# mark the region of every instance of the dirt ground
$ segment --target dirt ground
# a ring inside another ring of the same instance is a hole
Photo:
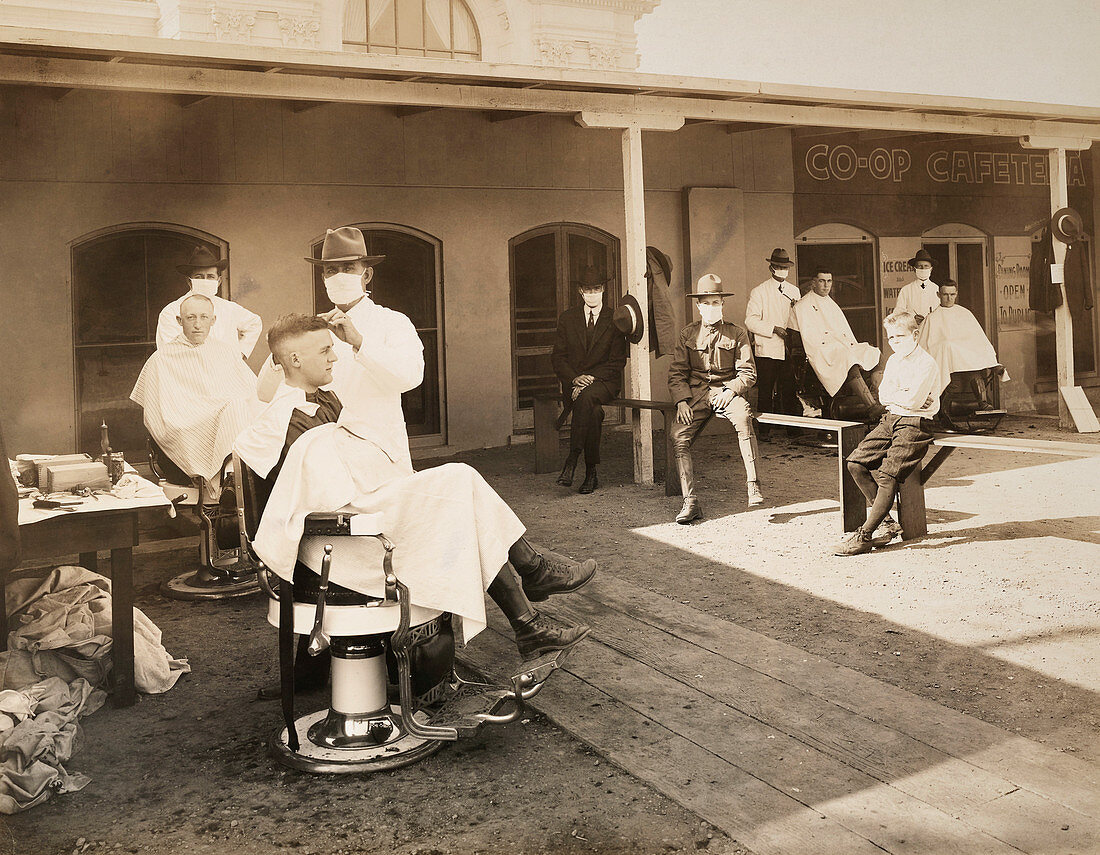
[[[706,520],[688,528],[671,522],[680,501],[631,483],[629,433],[608,433],[600,489],[589,498],[556,486],[553,475],[532,476],[532,446],[474,452],[458,457],[481,471],[528,525],[530,538],[570,554],[595,556],[606,572],[1016,733],[1099,762],[1096,639],[1100,631],[1097,584],[1100,550],[1097,463],[995,452],[955,453],[929,486],[930,536],[853,559],[832,558],[831,546],[839,537],[835,450],[779,436],[762,445],[766,506],[748,512],[736,445],[726,433],[701,437],[696,462]],[[278,767],[265,753],[265,742],[280,720],[277,705],[252,701],[256,688],[275,679],[275,635],[264,619],[259,597],[219,603],[177,603],[162,598],[157,587],[193,557],[179,542],[159,544],[135,557],[139,606],[160,626],[170,653],[189,658],[194,671],[164,696],[145,697],[130,710],[107,707],[85,720],[86,747],[68,766],[93,778],[85,791],[61,796],[24,814],[3,818],[0,853],[139,852],[351,853],[383,851],[411,855],[466,853],[648,853],[747,850],[620,770],[537,714],[459,743],[413,767],[374,777],[314,777]],[[1006,421],[999,434],[1063,440],[1083,439],[1038,418]],[[319,696],[305,696],[303,706],[324,704]]]

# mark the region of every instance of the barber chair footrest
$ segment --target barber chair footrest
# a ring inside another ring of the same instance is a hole
[[[515,705],[515,697],[512,691],[505,687],[459,680],[455,686],[449,687],[445,699],[432,715],[428,724],[434,727],[446,727],[456,729],[458,738],[472,735],[487,722],[486,716],[497,716],[509,713]]]
[[[316,773],[366,773],[396,769],[419,761],[437,752],[445,744],[438,740],[424,739],[400,731],[400,709],[394,705],[393,711],[388,717],[393,721],[396,737],[377,745],[358,744],[354,747],[335,747],[322,743],[328,741],[322,737],[331,711],[324,709],[298,718],[294,723],[300,745],[299,750],[295,752],[288,747],[288,730],[284,727],[274,733],[269,742],[269,748],[274,757],[282,764],[301,771]],[[415,720],[428,724],[428,716],[423,712],[416,712]]]

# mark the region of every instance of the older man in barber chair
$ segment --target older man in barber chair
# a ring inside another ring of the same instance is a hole
[[[234,347],[245,359],[251,354],[262,330],[262,322],[259,316],[236,303],[218,296],[223,272],[228,266],[228,260],[219,258],[205,246],[198,246],[192,252],[187,262],[177,266],[177,270],[188,279],[188,291],[164,307],[159,314],[156,335],[157,348],[163,348],[175,340],[183,332],[180,318],[183,301],[193,295],[205,296],[212,302],[216,319],[210,332],[212,338]]]
[[[210,297],[190,293],[181,303],[177,320],[182,332],[152,354],[144,366],[130,395],[130,399],[142,407],[144,424],[155,442],[184,474],[204,481],[203,502],[217,501],[222,470],[236,437],[263,408],[256,395],[256,377],[242,359],[239,348],[214,338],[211,333],[216,324],[215,306]]]
[[[409,588],[412,604],[449,612],[458,618],[467,641],[485,626],[484,597],[486,590],[512,624],[521,657],[531,659],[573,646],[589,633],[588,627],[565,625],[538,611],[532,603],[584,586],[596,573],[596,561],[576,562],[551,552],[535,550],[524,536],[524,525],[473,468],[455,463],[414,472],[406,454],[398,455],[371,411],[345,404],[330,387],[338,358],[331,333],[360,354],[367,342],[346,313],[326,318],[291,314],[280,319],[268,333],[269,345],[284,374],[284,384],[260,418],[237,439],[236,450],[244,463],[272,487],[254,543],[257,554],[279,577],[292,580],[298,560],[319,573],[323,555],[301,540],[306,513],[341,512],[381,515],[385,533],[395,543],[394,572]],[[376,596],[382,582],[372,545],[344,538],[332,558],[331,584]],[[306,638],[301,639],[296,660],[296,689],[307,690],[322,686],[327,676],[327,659],[305,655]],[[278,698],[277,688],[261,689],[261,698]]]

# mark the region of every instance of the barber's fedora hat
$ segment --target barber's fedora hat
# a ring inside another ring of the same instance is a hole
[[[644,333],[644,323],[640,305],[634,296],[628,293],[622,297],[620,304],[614,311],[612,318],[614,324],[630,342],[636,344],[640,342]]]
[[[1080,214],[1074,209],[1070,207],[1060,208],[1051,218],[1051,233],[1060,241],[1067,244],[1079,240],[1084,230],[1084,225]]]
[[[342,227],[337,229],[327,229],[320,258],[304,257],[307,262],[316,265],[322,265],[326,263],[356,261],[362,261],[366,267],[371,267],[385,259],[385,255],[367,255],[365,241],[362,231],[357,228],[351,227]]]
[[[771,256],[766,260],[770,265],[783,266],[793,266],[793,262],[788,253],[784,248],[775,248],[772,252]]]
[[[920,248],[914,256],[907,262],[910,267],[915,267],[916,263],[921,262],[926,262],[934,264],[934,260],[924,248]]]
[[[696,298],[719,296],[723,297],[728,296],[732,296],[734,292],[722,290],[722,281],[717,275],[708,273],[700,277],[696,285],[696,290],[691,292],[690,296]]]
[[[176,270],[186,276],[198,269],[214,267],[221,273],[228,265],[228,259],[221,259],[207,247],[201,245],[194,248],[185,264],[177,265]]]
[[[601,275],[595,265],[589,265],[583,269],[577,278],[573,279],[571,283],[573,287],[582,288],[594,288],[598,286],[604,286],[614,279],[614,275]]]

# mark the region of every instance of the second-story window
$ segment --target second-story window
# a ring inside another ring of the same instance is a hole
[[[348,0],[345,9],[343,40],[347,48],[374,53],[419,56],[448,59],[480,59],[480,41],[474,18],[463,0]]]

